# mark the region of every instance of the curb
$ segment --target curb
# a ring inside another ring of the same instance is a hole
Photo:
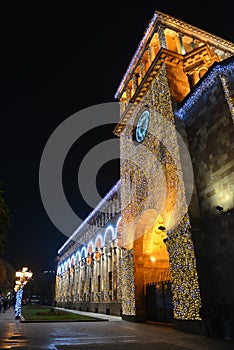
[[[57,323],[70,322],[74,322],[72,323],[77,322],[104,322],[108,321],[109,323],[109,320],[107,319],[101,319],[85,320],[30,320],[20,319],[20,322],[23,323]]]

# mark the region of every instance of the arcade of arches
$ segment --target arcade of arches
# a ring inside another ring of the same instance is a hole
[[[233,207],[230,194],[232,190],[229,185],[233,183],[233,174],[229,174],[233,166],[233,154],[226,148],[234,118],[233,97],[233,77],[234,65],[231,59],[234,53],[234,44],[166,14],[156,11],[148,25],[142,39],[118,88],[115,97],[120,103],[120,119],[114,130],[114,134],[120,138],[120,180],[105,197],[105,201],[96,208],[74,234],[58,251],[58,265],[55,294],[58,306],[114,315],[121,315],[123,319],[135,321],[151,321],[173,323],[182,329],[202,333],[200,310],[202,295],[194,243],[194,237],[204,242],[200,227],[200,218],[206,219],[208,215],[216,220],[214,206],[223,202],[223,206]],[[177,129],[182,133],[196,177],[191,204],[187,202],[188,189],[185,185],[185,175],[187,163],[182,167],[183,156]],[[140,129],[142,139],[137,145],[134,136],[139,118],[147,108],[150,116],[147,126]],[[211,236],[216,232],[217,242],[221,241],[219,234],[211,221],[212,233],[206,237],[212,247],[210,259],[217,256]],[[214,144],[220,142],[219,153],[215,159],[215,146],[211,149],[211,137]],[[200,270],[204,284],[208,288],[208,276]],[[227,163],[225,173],[223,171],[219,156]],[[222,130],[220,138],[212,134],[212,130]],[[207,261],[201,243],[200,248],[203,253],[201,261]],[[210,268],[215,276],[217,270]],[[225,221],[224,227],[228,227],[229,223]]]

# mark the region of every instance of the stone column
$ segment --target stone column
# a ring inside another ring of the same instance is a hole
[[[126,99],[122,98],[121,97],[120,104],[120,114],[121,116],[124,112],[126,108]]]
[[[123,319],[130,320],[134,320],[136,319],[136,315],[135,292],[135,288],[134,269],[133,250],[122,250],[121,267],[121,277],[122,281],[121,285],[122,291],[122,315]]]
[[[159,26],[158,27],[158,33],[159,43],[159,47],[162,48],[168,49],[168,47],[165,34],[165,27],[161,25]]]
[[[154,52],[152,47],[149,45],[147,49],[148,53],[148,57],[149,65],[150,66],[153,61],[154,57],[153,56],[153,52]]]
[[[119,247],[117,247],[116,252],[116,268],[117,266],[116,271],[117,269],[116,274],[117,274],[116,278],[117,300],[117,301],[121,301],[122,297],[122,290],[121,285],[122,287],[121,269],[121,248]]]
[[[179,46],[180,52],[179,53],[183,55],[186,53],[183,41],[183,37],[184,35],[180,33],[178,33],[180,48]]]
[[[131,87],[128,86],[126,89],[126,94],[127,102],[129,102],[131,98]]]
[[[75,289],[74,287],[75,291],[74,289],[75,296],[75,300],[77,303],[78,298],[77,297],[79,290],[78,291],[79,283],[79,277],[80,273],[79,268],[79,263],[77,262],[75,266],[75,282],[74,280],[75,286],[74,285]]]
[[[144,78],[146,71],[146,66],[144,61],[142,59],[140,62],[140,79],[142,80]]]
[[[109,300],[108,293],[109,288],[108,283],[109,282],[108,279],[108,258],[109,260],[107,249],[105,246],[104,251],[104,265],[103,274],[104,282],[103,280],[104,284],[104,301],[108,301]]]
[[[101,284],[101,296],[100,301],[103,301],[104,297],[105,281],[105,258],[104,247],[101,248],[100,268]]]
[[[133,74],[132,79],[132,86],[133,92],[134,94],[137,89],[138,87],[138,78],[136,74]]]

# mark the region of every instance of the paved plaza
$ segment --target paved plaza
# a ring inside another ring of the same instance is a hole
[[[14,349],[29,350],[33,349],[82,350],[120,350],[118,349],[136,350],[233,350],[234,346],[234,342],[220,339],[215,339],[204,336],[192,334],[176,330],[171,326],[146,323],[135,323],[124,321],[119,317],[81,312],[78,313],[88,314],[100,318],[103,322],[94,321],[90,322],[49,322],[25,323],[20,320],[15,320],[14,308],[11,308],[4,313],[0,313],[0,349]]]

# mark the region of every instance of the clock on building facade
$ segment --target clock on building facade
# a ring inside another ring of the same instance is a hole
[[[149,123],[150,114],[148,110],[144,110],[141,114],[137,122],[135,134],[135,138],[137,142],[142,142],[144,139],[146,135]]]

